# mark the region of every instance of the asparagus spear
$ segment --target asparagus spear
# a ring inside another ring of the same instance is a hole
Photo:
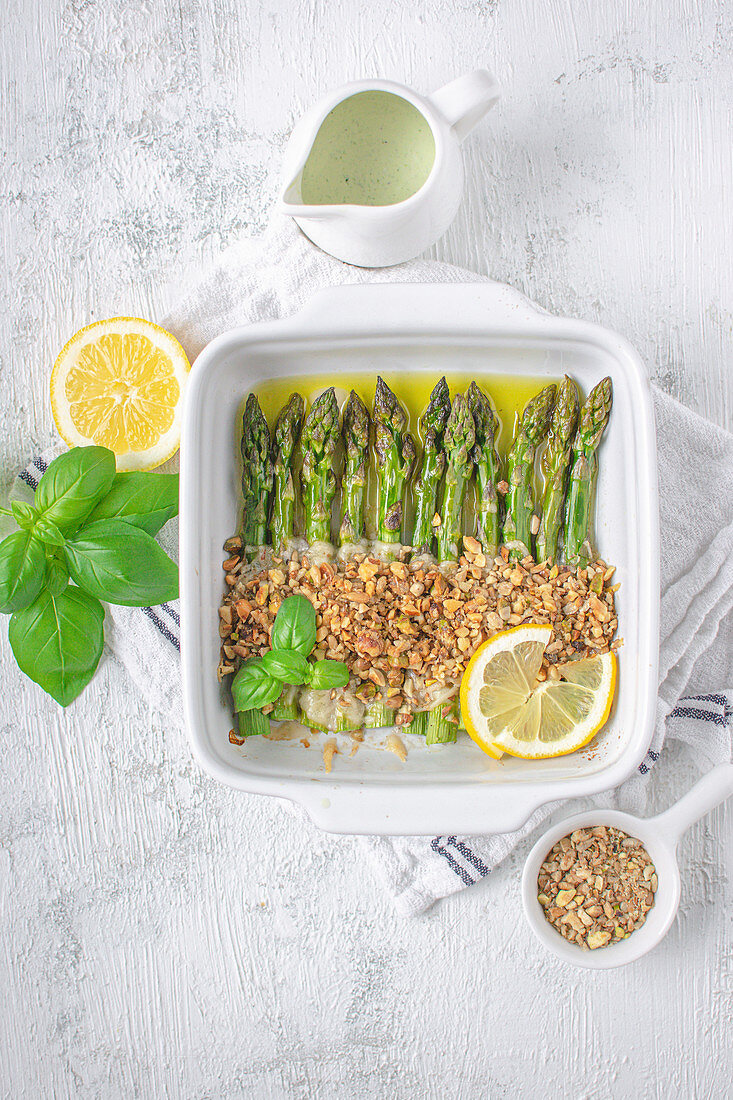
[[[339,533],[340,552],[347,554],[355,549],[354,545],[365,537],[365,499],[369,458],[369,443],[370,419],[368,410],[356,392],[352,390],[344,411],[342,435],[344,446],[345,460],[341,486],[341,523]],[[336,731],[359,729],[362,723],[353,719],[350,715],[348,705],[337,709]],[[340,690],[341,699],[347,701],[354,699],[350,686]]]
[[[303,463],[301,480],[305,518],[306,539],[310,545],[319,542],[329,542],[331,533],[331,512],[336,486],[334,463],[340,435],[339,426],[339,411],[334,389],[330,387],[316,399],[304,423],[301,438]],[[347,706],[339,707],[338,700],[348,701],[348,689],[339,689],[339,700],[334,699],[333,692],[307,690],[299,694],[299,703],[303,710],[303,720],[306,725],[322,726],[323,709],[333,702],[336,713],[335,729],[340,730],[359,728],[359,724],[350,717]],[[347,482],[352,481],[351,492],[357,493],[357,473],[350,454],[351,437],[347,444],[347,468],[345,478],[345,491],[349,491]],[[354,406],[351,400],[346,427],[349,432],[354,424]],[[293,699],[283,699],[283,710],[294,703]],[[365,482],[366,464],[364,459],[360,479]],[[356,513],[360,510],[363,516],[363,500],[360,509],[357,507],[353,519],[357,523]],[[368,445],[368,419],[365,445]]]
[[[343,423],[343,437],[345,456],[345,465],[341,485],[342,494],[341,503],[341,524],[339,534],[340,546],[346,547],[359,541],[364,537],[364,511],[369,453],[369,441],[370,419],[368,411],[356,392],[352,390],[344,412]]]
[[[544,477],[544,490],[541,520],[536,542],[537,550],[536,557],[538,561],[556,560],[561,529],[572,449],[572,442],[578,421],[579,399],[577,385],[567,374],[558,389],[558,394],[550,425],[548,442],[541,460],[541,466]]]
[[[443,438],[446,462],[443,498],[440,516],[441,522],[437,530],[438,558],[440,562],[457,561],[462,537],[462,515],[466,488],[471,476],[473,465],[472,455],[475,443],[475,433],[473,417],[466,398],[460,394],[456,394]]]
[[[415,445],[411,435],[405,431],[407,420],[404,410],[390,388],[378,376],[376,386],[374,407],[375,447],[377,463],[378,497],[377,538],[384,543],[395,544],[400,542],[404,515],[404,498],[407,485],[416,457]]]
[[[593,388],[581,410],[572,449],[572,464],[565,513],[565,559],[570,565],[585,567],[592,558],[591,532],[598,464],[597,449],[609,418],[612,405],[612,381],[607,376]]]
[[[282,553],[292,541],[294,535],[295,488],[292,470],[293,456],[299,439],[304,411],[304,401],[300,394],[292,393],[279,415],[273,434],[272,458],[274,471],[274,477],[270,523],[271,540],[276,553]],[[299,689],[286,684],[269,717],[275,720],[295,719],[300,715],[297,700]],[[262,716],[263,721],[269,725],[267,716]]]
[[[301,481],[305,519],[305,535],[308,543],[329,542],[331,533],[331,510],[336,488],[336,479],[333,467],[339,436],[339,411],[334,389],[330,387],[316,399],[304,422],[301,438],[301,448],[303,459]]]
[[[292,461],[295,448],[298,442],[303,417],[304,403],[302,396],[297,393],[293,393],[279,415],[274,432],[272,455],[274,474],[270,528],[272,544],[276,551],[282,551],[294,538],[294,522],[295,490],[292,472]]]
[[[412,436],[406,431],[407,417],[403,408],[390,388],[378,376],[376,386],[373,417],[374,422],[377,487],[377,541],[394,545],[401,541],[404,516],[404,499],[408,481],[415,463],[416,451]],[[375,688],[372,701],[367,704],[365,723],[366,728],[376,728],[394,724],[394,710],[385,705],[382,691]]]
[[[429,403],[420,421],[423,444],[422,467],[414,487],[416,513],[413,537],[413,550],[418,553],[431,553],[435,530],[433,522],[436,511],[438,488],[445,469],[445,455],[442,444],[444,431],[451,409],[449,390],[444,376],[433,389]]]
[[[256,558],[266,542],[268,505],[273,487],[273,469],[269,429],[256,396],[250,392],[245,406],[241,447],[243,462],[242,485],[243,501],[242,544],[248,557],[252,560]],[[239,733],[243,736],[251,736],[269,731],[269,722],[259,710],[250,710],[238,714]]]
[[[473,470],[473,454],[476,440],[474,421],[467,398],[458,393],[454,398],[444,435],[444,446],[446,463],[443,499],[440,514],[441,523],[437,530],[438,559],[441,563],[458,561],[462,536],[462,518],[465,493]],[[415,733],[425,731],[427,744],[454,742],[457,736],[458,695],[429,710],[426,717],[418,717],[412,721]]]
[[[521,418],[507,460],[507,480],[509,487],[505,499],[506,510],[503,531],[503,543],[509,547],[511,558],[520,559],[531,553],[531,522],[533,511],[533,479],[536,448],[546,436],[556,395],[555,384],[546,387],[527,403]]]
[[[260,547],[266,543],[268,505],[273,486],[273,468],[270,450],[270,432],[256,396],[250,392],[243,416],[243,431],[241,445],[243,464],[242,482],[243,510],[242,543],[251,558],[256,556]]]
[[[500,479],[499,456],[495,446],[495,438],[498,422],[488,398],[473,381],[467,392],[467,401],[474,420],[476,441],[473,453],[473,458],[476,474],[477,500],[477,537],[487,557],[495,557],[499,542],[499,506],[497,486]]]

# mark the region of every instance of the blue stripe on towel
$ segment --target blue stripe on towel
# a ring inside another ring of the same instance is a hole
[[[431,846],[432,850],[444,857],[453,871],[462,881],[467,886],[474,884],[478,880],[471,876],[467,870],[460,865],[446,847],[442,846],[440,842],[441,838],[437,837],[431,841]]]
[[[151,607],[140,608],[148,618],[163,636],[180,652],[180,642],[177,636],[171,631],[168,628]]]

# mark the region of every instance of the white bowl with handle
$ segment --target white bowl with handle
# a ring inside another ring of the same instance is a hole
[[[525,914],[532,930],[544,947],[566,963],[589,969],[610,969],[632,962],[646,954],[661,942],[674,920],[680,902],[681,884],[676,852],[680,838],[695,822],[733,794],[733,764],[725,764],[714,768],[674,805],[662,814],[645,819],[624,812],[599,810],[585,812],[566,818],[544,833],[533,847],[526,860],[522,880],[522,897]],[[538,898],[538,877],[542,864],[556,843],[575,830],[598,826],[616,828],[641,841],[655,866],[658,884],[654,902],[642,926],[625,939],[601,948],[591,950],[566,941],[547,919]]]
[[[648,378],[638,356],[623,339],[597,326],[549,315],[508,286],[487,282],[449,285],[392,284],[345,286],[318,293],[293,317],[235,329],[217,338],[199,355],[189,376],[181,451],[180,578],[182,613],[182,665],[186,724],[194,755],[207,772],[235,788],[299,802],[319,826],[335,832],[396,835],[477,834],[516,830],[539,805],[555,799],[590,795],[620,784],[643,762],[654,728],[657,686],[659,594],[659,551],[655,433]],[[293,376],[293,387],[307,394],[309,375],[329,375],[337,386],[348,387],[351,372],[402,374],[408,387],[413,376],[475,378],[491,392],[492,375],[534,379],[539,386],[570,373],[586,393],[606,374],[614,381],[614,410],[601,447],[596,512],[596,540],[605,560],[617,566],[620,649],[617,697],[608,724],[586,749],[547,761],[491,760],[463,733],[456,744],[427,748],[422,737],[400,733],[408,749],[407,761],[364,744],[355,755],[340,754],[327,774],[321,753],[294,740],[275,742],[255,736],[240,746],[228,742],[233,717],[231,700],[215,678],[219,658],[218,609],[223,594],[222,543],[236,531],[241,509],[241,414],[248,390],[267,379]]]

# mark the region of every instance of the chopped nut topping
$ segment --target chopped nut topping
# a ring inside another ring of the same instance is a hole
[[[657,880],[655,868],[641,841],[615,828],[599,826],[577,830],[554,845],[542,865],[538,878],[538,899],[548,920],[564,938],[585,948],[596,949],[626,938],[643,924],[654,902]]]
[[[316,610],[318,657],[345,662],[355,679],[391,690],[386,705],[402,706],[406,669],[416,676],[458,685],[467,664],[476,648],[498,631],[520,623],[553,625],[554,635],[545,653],[540,679],[559,675],[553,666],[581,656],[606,652],[620,643],[613,640],[617,625],[614,593],[604,586],[609,566],[600,560],[584,569],[534,563],[530,557],[511,563],[506,548],[494,559],[487,559],[478,541],[469,536],[463,539],[464,552],[458,562],[440,566],[423,557],[408,561],[409,548],[403,548],[398,561],[389,562],[361,552],[347,559],[312,565],[307,554],[284,561],[272,556],[252,563],[240,557],[232,568],[230,556],[224,564],[227,587],[219,613],[221,645],[220,679],[235,672],[243,660],[260,656],[269,648],[272,623],[283,598],[295,593],[307,596]]]

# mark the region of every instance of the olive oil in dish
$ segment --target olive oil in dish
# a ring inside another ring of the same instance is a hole
[[[368,206],[387,206],[401,202],[415,194],[428,179],[435,159],[435,142],[430,125],[420,111],[404,98],[386,91],[365,91],[351,96],[339,103],[326,117],[320,127],[302,172],[301,190],[302,202],[311,205],[350,204]]]
[[[353,371],[342,374],[324,373],[267,379],[252,388],[272,431],[279,412],[293,392],[302,393],[308,408],[323,391],[334,386],[340,410],[345,406],[350,390],[354,389],[371,412],[374,404],[375,376],[372,372]],[[450,373],[447,377],[451,394],[465,393],[474,378],[489,397],[499,422],[495,443],[502,460],[510,448],[518,419],[528,401],[544,386],[557,379],[529,376],[494,374],[484,377],[474,374]],[[429,402],[431,392],[440,375],[429,372],[413,374],[406,385],[405,373],[395,370],[383,370],[380,375],[398,397],[407,415],[407,428],[418,444],[418,451],[422,446],[420,420]],[[410,528],[414,519],[413,480],[407,487],[405,502],[406,525]],[[376,477],[369,477],[367,496],[372,513],[376,505]],[[473,514],[475,486],[473,481],[466,496],[467,514]],[[535,488],[539,492],[540,481],[537,476]]]
[[[309,404],[328,387],[335,386],[338,402],[342,408],[352,387],[369,409],[373,407],[375,388],[375,374],[370,372],[355,371],[344,373],[306,374],[267,380],[252,387],[269,425],[273,427],[279,412],[292,392],[300,392]],[[459,392],[464,393],[474,379],[489,396],[499,421],[496,444],[500,454],[503,458],[511,444],[518,416],[530,399],[544,386],[556,379],[543,377],[497,374],[485,375],[451,373],[446,376],[452,395]],[[407,383],[404,371],[382,370],[381,376],[389,387],[396,393],[408,417],[408,430],[421,442],[419,421],[429,402],[432,390],[440,375],[430,372],[412,374]]]

